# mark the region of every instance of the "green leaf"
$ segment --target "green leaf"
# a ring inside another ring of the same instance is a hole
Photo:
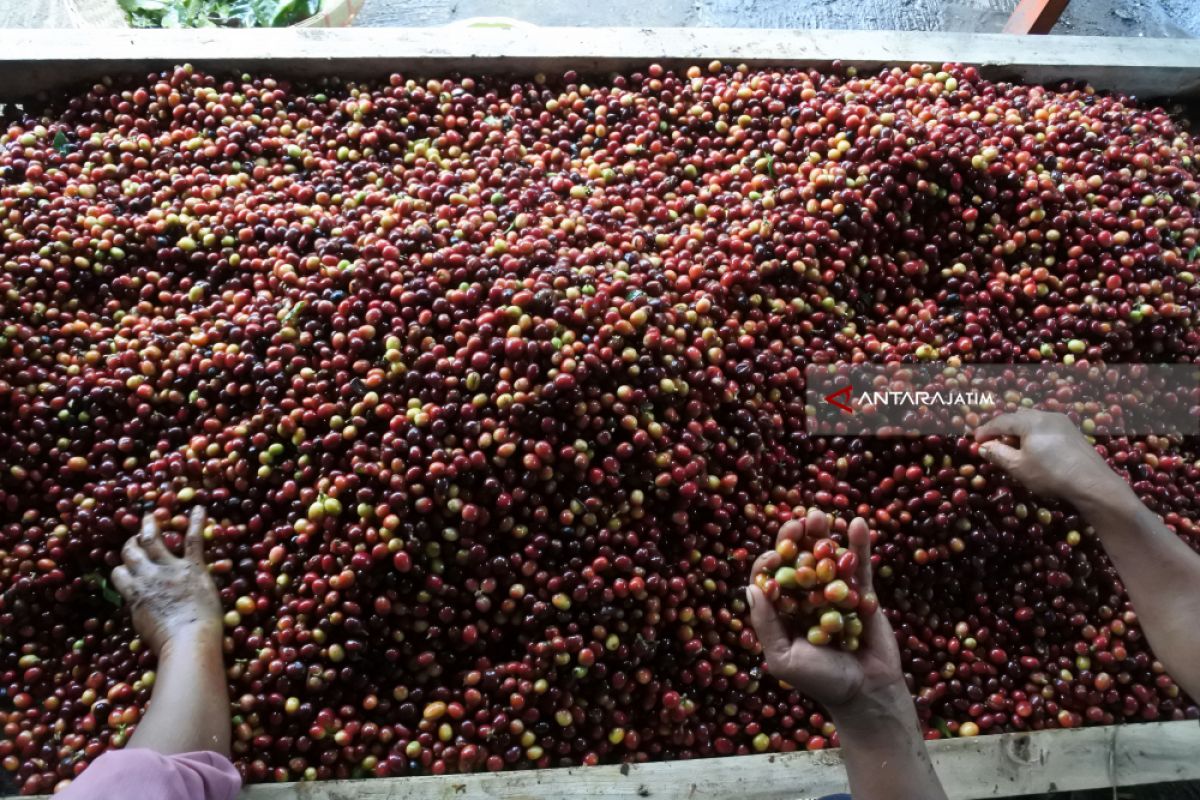
[[[224,26],[237,27],[255,27],[261,24],[260,9],[264,4],[261,0],[231,0],[218,4],[213,10],[215,21]]]
[[[143,28],[148,27],[160,27],[169,6],[168,0],[118,0],[119,5],[125,13],[131,26]]]
[[[123,606],[123,599],[119,593],[110,586],[107,579],[100,573],[93,572],[83,575],[84,580],[90,585],[99,590],[102,598],[116,607]]]
[[[118,0],[118,4],[122,9],[128,13],[141,12],[163,12],[171,4],[165,0]]]
[[[268,23],[259,22],[274,27],[281,27],[295,24],[316,14],[320,9],[320,0],[278,0]]]
[[[160,23],[162,28],[180,28],[185,26],[178,7],[173,6],[167,9],[162,18]]]
[[[71,150],[69,141],[65,134],[61,130],[55,133],[55,136],[53,140],[53,145],[60,155],[67,155]]]
[[[180,27],[206,27],[214,25],[218,4],[217,0],[174,0],[179,9]]]
[[[123,599],[120,594],[109,586],[106,585],[101,588],[102,597],[108,602],[116,607],[119,607],[123,605]]]
[[[322,0],[117,0],[132,27],[192,28],[216,26],[237,27],[279,27],[295,24],[319,12]]]
[[[1200,244],[1192,248],[1189,253],[1188,257],[1190,261],[1194,261],[1200,258]]]
[[[289,324],[294,321],[299,314],[307,305],[307,301],[300,301],[286,312],[282,320],[285,324]]]
[[[943,737],[949,739],[954,737],[945,720],[939,717],[935,717],[931,719],[931,723],[935,729],[939,731]]]

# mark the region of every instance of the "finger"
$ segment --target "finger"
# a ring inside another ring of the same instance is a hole
[[[146,569],[150,566],[150,562],[146,554],[138,544],[138,537],[130,537],[125,543],[122,548],[122,558],[125,566],[132,574],[136,574]]]
[[[128,569],[124,566],[118,566],[112,571],[111,578],[111,583],[127,602],[132,602],[134,596],[136,592],[134,579]]]
[[[829,532],[829,518],[822,510],[813,508],[815,509],[810,510],[805,521],[805,533],[808,538],[813,539],[820,539],[828,536]]]
[[[804,540],[806,528],[805,519],[792,519],[782,525],[777,534],[776,544],[782,541],[789,540],[799,543]]]
[[[1031,422],[1030,415],[1018,413],[1006,413],[993,418],[986,423],[976,428],[974,434],[977,441],[985,441],[1005,435],[1022,437],[1028,434]]]
[[[778,552],[772,549],[763,553],[757,558],[752,566],[751,575],[751,579],[765,571],[773,571],[780,565],[782,558]]]
[[[142,529],[139,535],[138,544],[151,560],[158,563],[163,563],[172,557],[166,547],[161,535],[161,528],[152,514],[147,514],[143,516]]]
[[[850,550],[856,554],[858,560],[857,577],[860,591],[863,595],[873,592],[873,572],[870,557],[870,533],[866,521],[860,517],[856,517],[850,523],[847,535]]]
[[[869,619],[864,619],[864,630],[860,641],[862,646],[860,652],[864,650],[878,656],[882,656],[896,664],[897,671],[899,671],[899,658],[898,647],[895,634],[886,615],[878,605]]]
[[[201,567],[205,566],[203,533],[207,520],[206,509],[200,506],[192,508],[189,517],[189,523],[184,545],[184,556]]]
[[[1018,466],[1020,459],[1020,450],[1000,442],[990,441],[980,445],[980,455],[988,462],[1008,472],[1013,472]]]
[[[769,601],[758,587],[751,585],[747,587],[747,600],[750,607],[751,624],[755,634],[763,648],[763,652],[769,663],[773,660],[780,661],[789,651],[792,641],[773,604]]]

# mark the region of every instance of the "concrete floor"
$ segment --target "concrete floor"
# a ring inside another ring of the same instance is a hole
[[[810,28],[967,31],[998,32],[1018,0],[648,0],[607,0],[599,3],[576,0],[368,0],[354,24],[370,26],[383,25],[432,26],[478,16],[506,16],[544,25],[581,25]],[[1165,37],[1200,37],[1200,0],[1073,0],[1053,33],[1084,35]]]

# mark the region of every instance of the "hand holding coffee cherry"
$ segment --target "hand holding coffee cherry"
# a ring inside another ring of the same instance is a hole
[[[1040,495],[1058,497],[1073,502],[1124,489],[1124,484],[1109,468],[1073,422],[1064,414],[1025,409],[997,416],[975,430],[975,439],[981,443],[980,454],[986,460],[1011,474],[1032,491]],[[1019,447],[1001,441],[1001,437],[1016,437]]]
[[[775,549],[762,554],[752,567],[752,584],[747,590],[751,620],[771,673],[822,703],[833,712],[851,706],[859,699],[903,684],[899,652],[889,623],[881,611],[873,587],[870,557],[870,536],[866,521],[856,517],[847,528],[848,547],[837,562],[836,551],[826,554],[832,545],[830,517],[815,509],[802,520],[793,520],[780,527]],[[828,605],[817,616],[816,628],[807,622],[816,609],[808,597],[798,600],[791,585],[816,587],[822,577],[828,578],[819,592]],[[857,600],[849,627],[842,612],[847,600]],[[772,603],[763,587],[775,583],[780,600]],[[802,557],[806,551],[816,558],[818,546],[822,555],[811,568]],[[825,646],[839,633],[842,648]],[[786,572],[785,561],[792,560],[799,565]],[[830,574],[825,558],[833,559],[834,573]],[[834,613],[841,619],[842,630],[834,631],[838,626]],[[760,584],[760,576],[771,576]]]
[[[803,536],[798,543],[794,538],[781,538],[774,549],[782,561],[773,571],[764,571],[754,575],[754,581],[788,623],[807,630],[805,636],[810,643],[817,646],[835,644],[845,651],[857,651],[863,625],[856,613],[861,600],[857,577],[859,563],[857,554],[828,537],[814,538]]]
[[[141,532],[127,541],[122,550],[123,564],[115,568],[112,575],[113,584],[130,605],[134,626],[158,655],[173,644],[198,638],[219,638],[222,627],[222,612],[217,590],[205,566],[203,537],[206,515],[204,508],[195,508],[191,513],[185,540],[183,558],[174,557],[163,541],[159,524],[151,514],[144,517]]]
[[[1129,484],[1110,468],[1068,417],[1062,414],[1025,410],[996,417],[974,431],[983,458],[1009,473],[1035,494],[1054,496],[1072,503],[1091,527],[1117,571],[1136,612],[1137,622],[1172,679],[1195,697],[1200,691],[1200,642],[1194,634],[1194,621],[1200,614],[1200,558],[1175,527],[1169,528],[1161,517],[1145,505]],[[1014,437],[1008,444],[1000,437]]]

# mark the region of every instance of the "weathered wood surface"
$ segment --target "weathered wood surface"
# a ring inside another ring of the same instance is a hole
[[[1068,5],[1069,0],[1021,0],[1004,26],[1002,32],[1012,34],[1047,34],[1052,30]]]
[[[244,788],[239,800],[587,800],[646,800],[809,800],[848,789],[839,751],[823,751],[569,769],[302,783],[260,784]],[[951,800],[977,800],[1200,780],[1200,722],[1179,721],[988,736],[932,742],[928,745],[936,770]]]
[[[837,750],[635,765],[450,776],[284,784],[251,786],[243,792],[243,800],[471,800],[563,800],[570,798],[685,800],[800,800],[846,791],[845,773]],[[1200,779],[1200,723],[1189,721],[1090,728],[940,741],[929,744],[934,764],[952,800],[967,800]]]
[[[659,61],[677,66],[717,59],[755,64],[828,66],[835,59],[867,69],[887,64],[966,62],[982,65],[992,77],[1042,82],[1086,80],[1101,88],[1149,96],[1200,96],[1200,40],[1171,41],[1168,47],[1156,40],[1072,36],[1016,37],[994,34],[667,28],[459,28],[366,29],[288,29],[171,31],[0,30],[0,101],[113,72],[146,70],[184,61],[207,67],[271,70],[281,74],[363,76],[398,70],[413,74],[457,69],[511,74],[572,69],[601,72]]]

